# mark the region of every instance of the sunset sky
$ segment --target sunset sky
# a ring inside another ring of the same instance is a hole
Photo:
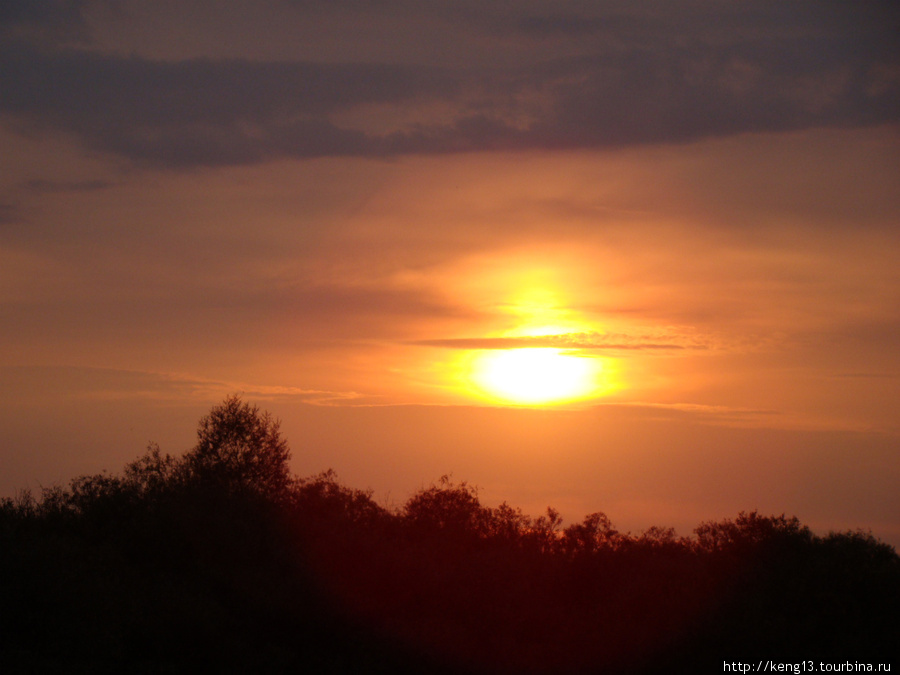
[[[14,0],[0,5],[0,496],[65,482],[78,474],[120,470],[154,441],[175,455],[191,447],[198,419],[231,392],[279,416],[300,476],[334,468],[341,481],[395,505],[445,473],[477,485],[486,504],[508,501],[535,516],[554,505],[569,523],[601,510],[623,531],[663,524],[687,535],[696,524],[749,510],[797,516],[817,532],[860,527],[900,546],[900,5],[894,2],[526,0],[490,3],[467,0]]]

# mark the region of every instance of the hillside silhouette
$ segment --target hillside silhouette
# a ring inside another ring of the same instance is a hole
[[[602,512],[566,526],[553,508],[534,518],[507,504],[485,507],[472,486],[443,478],[393,510],[376,503],[371,493],[342,485],[331,471],[302,479],[290,473],[290,449],[273,417],[232,395],[199,422],[197,444],[182,456],[172,457],[153,445],[119,474],[83,476],[34,496],[25,491],[0,503],[0,673],[175,673],[216,670],[229,673],[367,673],[503,674],[688,672],[689,667],[720,673],[723,662],[891,663],[900,640],[900,558],[892,547],[861,531],[815,535],[795,518],[740,512],[734,519],[700,524],[691,537],[678,537],[673,530],[655,526],[639,535],[619,532]]]

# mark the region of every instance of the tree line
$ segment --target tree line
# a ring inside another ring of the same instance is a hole
[[[900,640],[900,558],[892,547],[863,532],[835,532],[819,537],[795,517],[743,512],[733,519],[701,523],[688,538],[654,526],[638,535],[618,531],[602,512],[567,526],[552,507],[535,518],[506,503],[488,508],[472,485],[443,478],[392,509],[375,502],[371,492],[343,486],[331,470],[305,479],[291,474],[289,447],[274,417],[232,395],[199,422],[196,446],[178,457],[152,446],[121,473],[83,476],[35,496],[25,491],[0,503],[0,672],[171,673],[217,668],[224,672],[385,673],[648,673],[741,660],[877,661],[891,658]]]

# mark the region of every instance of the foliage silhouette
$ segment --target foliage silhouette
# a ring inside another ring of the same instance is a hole
[[[283,495],[291,481],[289,462],[291,454],[286,440],[281,437],[279,422],[257,407],[241,401],[238,396],[231,396],[200,420],[197,444],[184,458],[181,468],[186,474],[185,479],[203,484],[216,484],[230,492],[250,491],[273,498]],[[152,468],[166,468],[158,464],[151,464]]]
[[[505,503],[493,508],[481,503],[476,487],[445,478],[416,492],[398,509],[376,504],[371,492],[344,487],[331,470],[305,479],[290,474],[290,451],[276,419],[231,396],[199,422],[197,446],[176,458],[152,445],[119,475],[83,476],[34,496],[26,491],[0,504],[0,672],[191,672],[212,667],[228,672],[383,673],[648,673],[714,667],[733,659],[888,660],[900,637],[900,560],[893,548],[860,531],[817,536],[795,518],[742,511],[734,520],[701,523],[691,537],[678,537],[671,528],[653,527],[639,535],[619,532],[602,512],[566,527],[554,508],[535,518]]]

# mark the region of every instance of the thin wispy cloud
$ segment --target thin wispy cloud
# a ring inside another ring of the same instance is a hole
[[[666,350],[709,349],[709,345],[695,342],[691,343],[666,342],[650,340],[644,337],[635,337],[618,334],[609,336],[601,333],[584,332],[553,335],[500,337],[457,338],[431,339],[416,341],[410,344],[422,346],[456,349],[482,350],[528,348],[549,348],[579,350]]]
[[[77,366],[0,366],[0,372],[6,386],[15,387],[20,393],[23,401],[54,391],[63,397],[97,401],[141,400],[167,404],[204,403],[211,399],[219,399],[235,393],[258,400],[331,405],[354,401],[361,398],[359,393],[351,391],[334,391],[248,382],[201,378],[191,374]]]

